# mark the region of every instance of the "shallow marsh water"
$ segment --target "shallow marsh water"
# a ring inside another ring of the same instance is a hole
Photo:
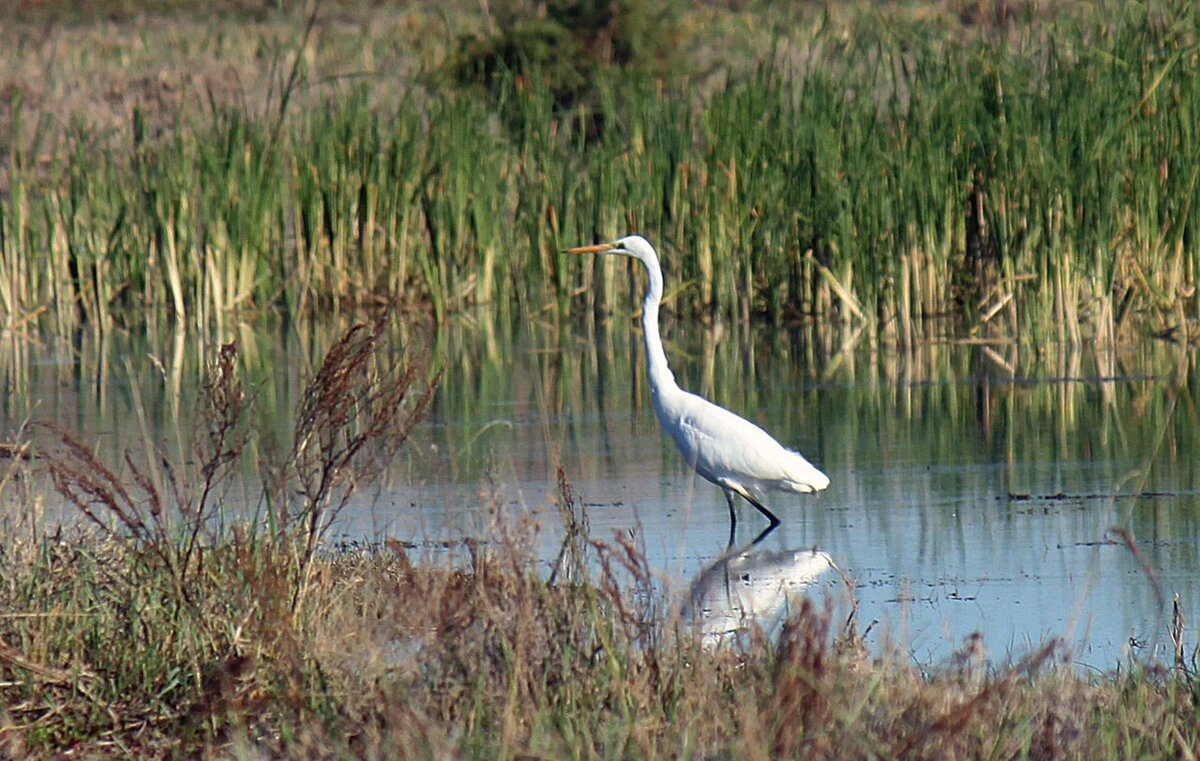
[[[399,540],[432,557],[454,552],[460,541],[515,532],[549,562],[560,547],[557,467],[561,464],[593,539],[609,542],[619,533],[644,550],[653,573],[674,596],[714,608],[704,589],[745,602],[760,579],[755,606],[773,608],[781,582],[833,600],[843,618],[857,599],[857,626],[875,649],[895,647],[924,663],[944,659],[979,631],[987,655],[1000,662],[1061,636],[1084,665],[1110,669],[1131,655],[1169,660],[1171,600],[1178,593],[1191,648],[1200,616],[1200,433],[1195,355],[1169,343],[1147,339],[1110,351],[973,343],[932,343],[907,352],[873,347],[863,338],[761,328],[738,330],[679,323],[664,326],[668,353],[680,383],[758,422],[827,471],[833,485],[819,496],[767,495],[784,524],[747,552],[727,557],[729,518],[721,490],[692,475],[659,431],[648,401],[636,324],[624,316],[598,322],[495,324],[484,319],[458,319],[436,331],[431,346],[446,375],[431,414],[381,483],[359,493],[340,518],[335,534],[349,541]],[[52,419],[112,459],[153,439],[170,456],[186,459],[199,365],[218,345],[170,334],[38,342],[8,338],[0,354],[4,431],[11,432],[29,417]],[[298,332],[231,331],[239,345],[265,437],[250,449],[246,472],[273,447],[286,449],[297,394],[337,329],[329,326]],[[765,523],[743,504],[734,547],[745,548]],[[253,486],[227,492],[229,505],[254,505]],[[4,494],[10,521],[26,497],[10,487]],[[397,342],[422,344],[424,329],[409,326]],[[814,563],[813,549],[828,556],[841,575]],[[49,495],[47,521],[59,515]]]

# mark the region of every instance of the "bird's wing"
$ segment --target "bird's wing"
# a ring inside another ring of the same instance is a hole
[[[734,413],[693,394],[688,394],[688,398],[678,411],[672,435],[684,456],[701,474],[710,479],[730,477],[746,486],[763,485],[788,477],[787,462],[792,454],[785,449],[762,428]]]
[[[674,440],[684,458],[702,477],[724,486],[739,486],[753,490],[776,489],[803,493],[822,490],[829,485],[829,478],[798,453],[785,448],[759,426],[696,395],[685,392],[683,396],[674,399],[670,407],[659,410],[663,426]]]

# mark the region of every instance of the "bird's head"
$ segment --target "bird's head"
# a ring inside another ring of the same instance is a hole
[[[654,249],[648,241],[639,235],[634,234],[606,243],[567,249],[565,253],[576,254],[608,254],[623,255],[638,259],[648,264],[652,262],[657,263],[657,257]]]

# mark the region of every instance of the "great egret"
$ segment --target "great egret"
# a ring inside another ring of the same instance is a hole
[[[769,531],[781,522],[760,500],[759,495],[767,489],[811,494],[829,486],[829,478],[797,452],[786,449],[760,427],[736,414],[679,387],[669,367],[660,336],[658,317],[663,288],[663,278],[657,255],[651,244],[640,235],[630,235],[612,242],[569,249],[566,253],[623,255],[639,260],[645,266],[648,276],[641,317],[649,383],[655,412],[663,429],[673,440],[686,461],[699,475],[722,488],[728,504],[732,527],[737,523],[733,495],[740,495],[770,521]]]

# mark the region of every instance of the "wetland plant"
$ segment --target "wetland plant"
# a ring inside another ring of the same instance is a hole
[[[1106,5],[1107,12],[1070,14],[998,35],[933,35],[918,25],[817,24],[802,60],[779,55],[707,89],[701,98],[683,80],[610,67],[596,71],[587,106],[565,107],[545,79],[502,70],[489,80],[493,93],[413,84],[386,108],[375,105],[371,85],[344,88],[312,107],[262,116],[223,102],[153,139],[135,126],[128,142],[87,129],[13,129],[0,191],[0,309],[9,328],[95,329],[153,320],[212,327],[234,314],[281,307],[291,314],[338,310],[394,295],[430,303],[438,316],[483,302],[512,319],[529,303],[617,310],[630,299],[628,280],[610,268],[569,261],[558,253],[565,244],[643,229],[660,243],[674,291],[666,301],[675,312],[863,326],[873,336],[908,344],[927,334],[964,333],[1063,341],[1112,340],[1129,325],[1184,341],[1196,332],[1200,166],[1200,61],[1195,54],[1196,7],[1189,3]],[[298,63],[287,80],[288,93],[306,85]]]

